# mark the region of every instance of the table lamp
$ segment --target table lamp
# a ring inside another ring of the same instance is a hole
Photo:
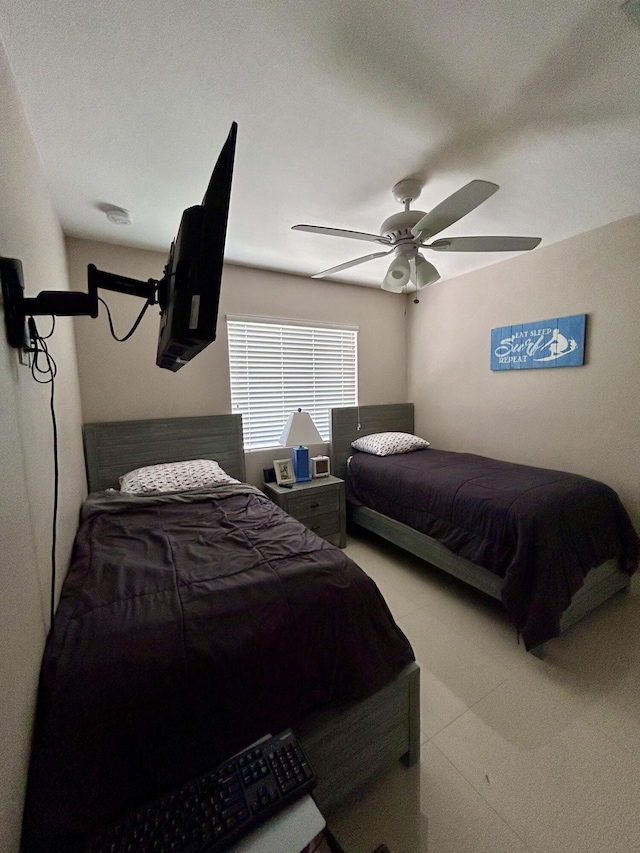
[[[293,447],[293,458],[296,481],[302,482],[311,480],[309,461],[309,453],[307,444],[316,444],[324,442],[308,412],[303,412],[300,408],[295,412],[291,412],[280,439],[280,443],[284,446]]]

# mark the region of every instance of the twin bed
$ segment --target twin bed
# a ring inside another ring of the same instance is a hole
[[[89,489],[53,626],[44,653],[23,824],[22,851],[83,851],[87,836],[129,808],[152,799],[203,772],[260,737],[293,726],[320,780],[313,796],[326,813],[397,758],[412,765],[419,757],[419,672],[409,642],[394,621],[375,584],[343,551],[318,537],[245,482],[241,416],[226,416],[85,425],[84,433]],[[198,487],[158,494],[119,492],[119,477],[139,467],[191,459],[216,460],[227,475],[219,482],[197,481]]]
[[[367,529],[501,601],[528,648],[541,656],[544,643],[568,628],[615,593],[628,588],[631,574],[637,569],[640,551],[638,537],[616,493],[605,484],[577,475],[503,462],[474,455],[428,449],[382,457],[353,450],[352,443],[364,436],[392,431],[414,434],[413,404],[341,408],[332,410],[332,462],[335,475],[346,480],[347,520]]]

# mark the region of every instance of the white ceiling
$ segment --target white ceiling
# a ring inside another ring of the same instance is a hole
[[[0,30],[65,233],[70,235],[166,251],[176,231],[183,208],[200,202],[232,120],[240,125],[225,258],[230,262],[309,275],[377,249],[359,241],[291,231],[292,224],[307,223],[377,233],[384,218],[402,209],[390,193],[395,182],[417,176],[425,186],[415,207],[427,211],[473,178],[499,183],[501,190],[441,236],[493,234],[541,236],[545,245],[640,212],[640,29],[616,0],[184,0],[0,0]],[[502,254],[429,254],[444,279],[508,257]],[[342,273],[337,280],[378,286],[390,260],[381,258]],[[103,211],[113,205],[131,210],[131,226],[111,225]]]

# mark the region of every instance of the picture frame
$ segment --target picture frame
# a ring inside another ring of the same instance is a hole
[[[286,459],[274,460],[273,464],[275,472],[277,485],[281,485],[294,484],[296,481],[293,460],[289,458]]]

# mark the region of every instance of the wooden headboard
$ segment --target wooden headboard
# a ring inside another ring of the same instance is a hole
[[[86,467],[89,493],[110,488],[119,489],[119,477],[136,468],[146,465],[193,459],[215,459],[230,476],[244,482],[246,478],[241,414],[95,423],[85,424],[83,429]]]
[[[392,404],[338,408],[331,409],[331,455],[332,473],[341,479],[345,478],[347,459],[354,453],[350,443],[360,437],[377,432],[396,431],[414,433],[414,407],[412,403]]]

